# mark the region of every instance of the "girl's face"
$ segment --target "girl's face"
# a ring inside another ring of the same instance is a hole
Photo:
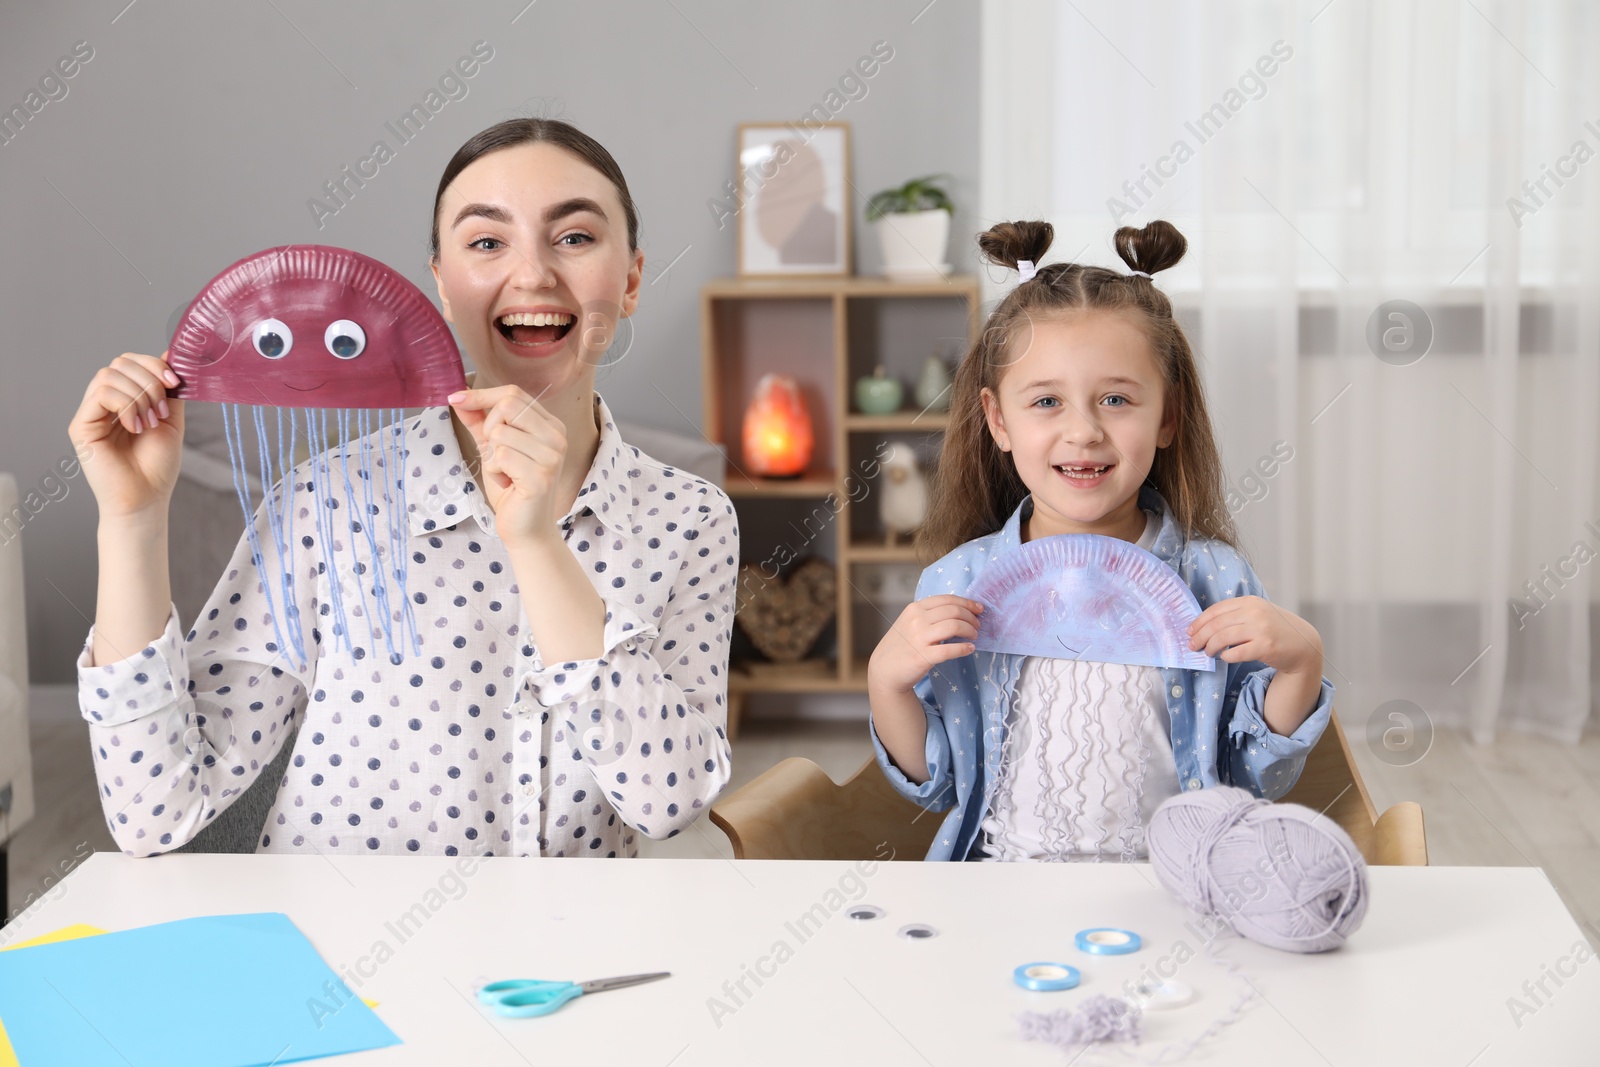
[[[477,371],[474,388],[516,383],[534,396],[592,385],[594,370],[614,336],[617,320],[633,314],[639,294],[644,254],[629,249],[626,216],[612,182],[576,155],[552,143],[533,143],[491,152],[468,165],[442,194],[439,210],[440,252],[432,267],[446,319],[451,323]]]
[[[1117,312],[1085,311],[1033,321],[1006,348],[1011,361],[1002,372],[997,393],[984,388],[982,400],[990,432],[1003,450],[1010,452],[1020,478],[1033,495],[1034,511],[1023,540],[1063,533],[1092,533],[1137,540],[1146,522],[1137,502],[1138,492],[1150,472],[1157,448],[1169,446],[1175,435],[1176,414],[1166,412],[1164,381],[1148,341],[1128,316]]]

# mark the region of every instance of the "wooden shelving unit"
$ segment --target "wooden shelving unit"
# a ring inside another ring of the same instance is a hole
[[[909,544],[901,543],[889,545],[852,540],[848,547],[848,556],[851,562],[860,564],[916,562],[915,552]]]
[[[885,415],[871,415],[853,412],[845,415],[846,430],[871,431],[913,431],[942,432],[948,425],[948,416],[944,413],[909,411],[903,411]]]
[[[834,491],[838,483],[838,477],[834,472],[826,470],[809,471],[798,479],[760,479],[741,474],[737,484],[729,484],[727,491],[731,497],[770,498],[821,498]]]
[[[852,517],[852,509],[877,511],[870,492],[860,493],[873,442],[888,436],[914,441],[943,434],[949,422],[946,414],[910,408],[884,416],[853,411],[853,382],[882,362],[905,384],[908,403],[923,359],[937,347],[967,349],[981,324],[978,278],[963,274],[912,282],[873,277],[765,279],[735,278],[712,281],[701,290],[703,411],[707,438],[723,446],[729,459],[725,487],[740,510],[743,562],[766,561],[787,542],[752,531],[781,523],[786,514],[804,515],[805,544],[787,543],[797,558],[816,554],[834,559],[839,577],[834,649],[818,648],[819,657],[790,665],[734,659],[729,676],[729,733],[734,734],[749,693],[862,693],[866,686],[866,661],[855,645],[851,603],[859,567],[917,562],[909,543],[890,545],[860,532],[867,515]],[[742,414],[758,378],[772,371],[798,379],[812,416],[816,438],[814,469],[797,479],[767,479],[745,474],[740,437]]]

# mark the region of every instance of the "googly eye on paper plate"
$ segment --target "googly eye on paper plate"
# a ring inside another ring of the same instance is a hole
[[[865,904],[858,904],[847,909],[846,914],[848,918],[858,921],[869,921],[882,918],[886,914],[884,909],[875,905]]]
[[[340,319],[329,324],[324,333],[324,340],[327,350],[336,357],[342,359],[353,359],[360,355],[366,344],[365,333],[360,325],[348,319]]]
[[[289,354],[292,349],[294,340],[292,332],[288,326],[278,319],[270,318],[256,323],[252,330],[252,343],[258,353],[267,359],[280,359]]]
[[[939,936],[939,931],[930,925],[919,923],[913,923],[902,927],[896,932],[899,937],[912,940],[925,940]]]

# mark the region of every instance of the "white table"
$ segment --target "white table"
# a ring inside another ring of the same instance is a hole
[[[1145,865],[1094,866],[882,863],[864,879],[847,863],[690,860],[482,860],[455,884],[454,859],[176,855],[138,860],[103,852],[85,861],[57,890],[0,935],[5,944],[80,921],[114,930],[210,913],[285,911],[336,970],[348,970],[404,1044],[327,1061],[352,1064],[623,1064],[656,1067],[714,1064],[1063,1064],[1059,1051],[1020,1040],[1016,1014],[1074,1005],[1094,991],[1118,995],[1124,980],[1175,955],[1180,941],[1197,954],[1177,974],[1202,995],[1186,1009],[1150,1014],[1145,1053],[1196,1033],[1222,1014],[1241,986],[1200,951],[1203,942]],[[1587,960],[1517,1026],[1507,1005],[1583,940],[1542,871],[1534,868],[1374,868],[1370,909],[1361,928],[1339,952],[1301,957],[1228,937],[1223,952],[1242,966],[1262,995],[1238,1021],[1205,1046],[1207,1062],[1230,1064],[1564,1065],[1600,1063],[1600,961]],[[659,970],[674,976],[650,985],[585,997],[542,1019],[503,1020],[475,1003],[472,987],[485,980],[512,977],[588,979]],[[1011,983],[1015,965],[1042,959],[1071,963],[1085,975],[1076,991],[1029,994]],[[1088,957],[1071,947],[1075,931],[1111,925],[1142,933],[1146,947],[1123,957]],[[886,909],[883,920],[860,922],[828,909],[852,895]],[[724,987],[758,968],[768,974],[736,1001]],[[895,934],[913,921],[933,925],[940,936],[917,942]],[[798,931],[796,920],[820,903],[820,925]],[[399,917],[423,905],[406,938],[397,937]],[[370,960],[380,942],[393,953],[381,967]],[[714,1019],[712,997],[735,1010]]]

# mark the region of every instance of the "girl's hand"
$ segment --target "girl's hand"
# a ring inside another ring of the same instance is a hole
[[[939,594],[909,604],[874,651],[868,664],[869,688],[885,692],[909,693],[935,664],[973,653],[979,626],[979,615],[986,609],[980,602],[952,594]]]
[[[472,436],[479,451],[482,488],[495,515],[496,532],[507,545],[525,544],[557,533],[557,517],[553,508],[566,450],[566,427],[517,385],[506,385],[482,390],[469,389],[451,395],[448,400]]]
[[[1259,661],[1286,674],[1321,674],[1323,650],[1320,635],[1307,621],[1260,597],[1242,596],[1223,600],[1205,609],[1189,628],[1190,648],[1230,663]]]
[[[96,373],[67,429],[104,521],[161,513],[164,517],[178,475],[184,426],[183,401],[167,398],[167,389],[179,385],[179,379],[165,363],[166,353],[159,357],[125,352]]]

